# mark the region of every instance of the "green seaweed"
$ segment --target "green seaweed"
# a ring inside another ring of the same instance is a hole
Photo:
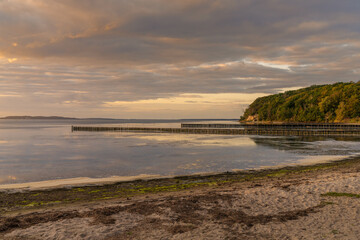
[[[322,200],[321,205],[325,206],[326,205],[332,205],[336,203],[333,202],[323,201]]]
[[[327,192],[329,193],[321,194],[321,196],[339,197],[347,197],[360,198],[360,194],[348,193],[332,192]]]
[[[66,188],[52,189],[40,191],[32,191],[17,193],[0,193],[0,211],[4,212],[16,210],[23,208],[34,207],[39,207],[53,203],[71,203],[85,201],[93,201],[116,198],[129,198],[137,195],[152,194],[156,194],[162,192],[168,192],[181,191],[195,188],[208,187],[219,187],[234,182],[256,181],[268,178],[286,178],[295,175],[305,173],[321,171],[327,171],[342,167],[351,167],[360,165],[360,158],[354,158],[341,161],[311,165],[312,166],[302,166],[286,167],[278,169],[267,169],[255,171],[253,170],[237,172],[228,172],[211,175],[202,175],[180,176],[169,178],[146,180],[141,180],[125,182],[121,182],[99,186],[75,187],[71,189]],[[327,193],[322,196],[343,196],[360,198],[360,194],[346,193]],[[329,203],[323,202],[324,205]]]
[[[103,191],[99,189],[95,190],[94,190],[87,192],[90,194],[95,193]]]
[[[76,188],[72,189],[72,191],[76,191],[81,192],[85,191],[85,189],[81,188]]]
[[[285,169],[281,169],[283,170],[279,170],[275,172],[268,174],[266,175],[269,177],[281,177],[286,175],[290,173],[292,171]]]
[[[30,207],[39,206],[53,204],[57,204],[63,202],[61,201],[49,201],[47,202],[41,201],[39,202],[32,202],[25,205],[21,205],[24,207]]]

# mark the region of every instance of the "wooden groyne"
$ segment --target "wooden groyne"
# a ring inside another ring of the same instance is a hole
[[[164,133],[174,133],[197,134],[211,134],[234,135],[267,135],[290,136],[360,136],[360,129],[274,129],[252,128],[247,128],[243,129],[239,128],[155,128],[133,127],[116,127],[76,126],[72,126],[71,129],[73,131],[86,131],[109,132],[141,132]]]
[[[233,128],[256,129],[265,129],[270,130],[274,129],[287,130],[321,130],[325,129],[338,130],[360,130],[360,124],[355,124],[333,123],[248,123],[250,124],[242,123],[235,124],[213,123],[182,123],[180,128]]]
[[[238,123],[232,124],[214,123],[181,123],[181,128],[244,128],[244,126]]]

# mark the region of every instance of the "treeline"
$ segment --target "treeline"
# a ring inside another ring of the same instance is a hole
[[[356,83],[337,83],[330,85],[315,85],[310,87],[278,94],[262,97],[257,99],[249,106],[240,120],[245,121],[268,121],[291,122],[360,122],[360,81]]]

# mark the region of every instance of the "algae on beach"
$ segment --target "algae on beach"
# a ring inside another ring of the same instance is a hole
[[[209,175],[198,175],[180,176],[172,178],[145,180],[139,180],[127,182],[120,182],[112,184],[99,185],[52,189],[31,191],[23,190],[15,192],[7,191],[0,192],[0,212],[4,213],[29,208],[73,203],[78,202],[95,201],[119,198],[127,198],[139,195],[150,194],[156,194],[162,192],[167,192],[180,191],[197,188],[212,187],[217,188],[233,182],[241,182],[252,181],[269,178],[282,178],[310,172],[327,171],[337,168],[345,168],[355,166],[359,163],[360,158],[355,157],[349,159],[306,166],[296,166],[273,169],[252,170],[248,171],[231,172]]]

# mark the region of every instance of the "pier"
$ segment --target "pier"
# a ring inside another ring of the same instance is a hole
[[[304,125],[302,128],[289,127],[285,128],[275,127],[271,128],[270,126],[256,127],[256,125],[249,127],[232,127],[234,128],[216,127],[212,128],[206,127],[185,127],[183,123],[181,128],[156,128],[134,127],[116,127],[94,126],[72,126],[71,129],[73,131],[85,131],[108,132],[139,132],[162,133],[173,133],[196,134],[210,134],[233,135],[264,135],[287,136],[360,136],[360,125],[356,125],[357,127],[346,128],[348,127],[317,128],[313,127],[307,129]]]

